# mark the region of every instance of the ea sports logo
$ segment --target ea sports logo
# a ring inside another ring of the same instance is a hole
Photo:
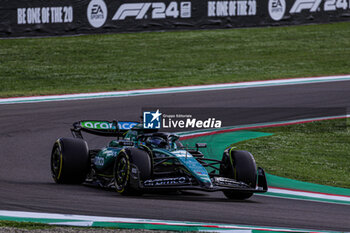
[[[87,14],[88,20],[91,25],[92,26],[96,28],[102,27],[106,21],[107,19],[107,13],[108,13],[106,4],[105,3],[103,0],[92,0],[89,4],[87,10]]]
[[[270,17],[274,20],[277,21],[281,20],[284,16],[286,9],[286,4],[285,0],[269,0],[268,5],[268,9]]]

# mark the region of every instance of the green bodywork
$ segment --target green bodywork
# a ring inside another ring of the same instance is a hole
[[[108,175],[113,175],[113,168],[115,160],[120,151],[124,148],[122,147],[105,147],[107,148],[103,148],[96,156],[94,160],[94,164],[96,169],[98,173],[98,175],[105,175],[110,176]]]

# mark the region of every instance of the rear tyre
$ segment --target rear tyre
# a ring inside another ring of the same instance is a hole
[[[222,162],[223,162],[220,168],[220,174],[225,177],[231,178],[248,184],[251,188],[255,188],[257,180],[257,170],[255,160],[251,153],[247,151],[234,151],[231,147],[230,149],[225,150]],[[254,194],[251,192],[246,192],[230,190],[223,191],[225,196],[229,199],[239,199],[241,200],[250,198]]]
[[[138,169],[141,180],[145,180],[150,178],[152,173],[151,160],[149,155],[146,151],[135,148],[126,148],[119,153],[116,159],[114,167],[114,173],[115,185],[117,192],[123,195],[141,195],[142,193],[137,187],[133,187],[130,182],[131,168],[133,163]]]
[[[51,155],[51,171],[53,179],[56,183],[65,184],[81,184],[85,179],[88,172],[90,166],[89,151],[86,141],[76,138],[59,138],[54,144]]]

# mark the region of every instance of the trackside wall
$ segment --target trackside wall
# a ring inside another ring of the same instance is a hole
[[[52,36],[63,35],[131,32],[169,30],[200,29],[208,29],[267,26],[308,24],[313,23],[323,23],[350,20],[350,0],[191,0],[73,0],[0,0],[0,37]]]

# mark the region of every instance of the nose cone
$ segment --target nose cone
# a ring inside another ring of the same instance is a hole
[[[204,187],[206,189],[212,189],[213,187],[213,185],[211,181],[204,181],[206,182],[202,182],[202,187]]]

